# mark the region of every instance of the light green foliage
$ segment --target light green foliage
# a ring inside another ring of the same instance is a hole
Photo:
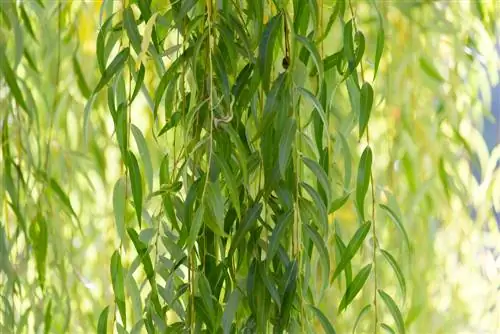
[[[214,0],[50,1],[3,2],[0,8],[0,165],[0,332],[91,333],[241,333],[450,333],[465,329],[494,332],[498,325],[498,272],[490,250],[500,244],[492,207],[500,211],[499,147],[488,153],[479,131],[491,99],[486,82],[497,83],[498,58],[494,52],[494,35],[500,13],[493,1],[356,1],[342,0],[242,1]],[[473,177],[472,167],[481,172],[479,182]]]

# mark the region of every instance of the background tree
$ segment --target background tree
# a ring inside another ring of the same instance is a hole
[[[127,332],[295,332],[390,332],[433,333],[494,331],[500,327],[498,312],[498,227],[493,213],[500,210],[499,148],[489,152],[478,130],[490,104],[488,82],[497,83],[498,57],[493,47],[499,9],[494,1],[469,2],[423,1],[396,3],[368,1],[134,1],[70,2],[36,1],[2,3],[0,27],[0,83],[1,175],[0,266],[2,331],[88,332],[93,330]],[[481,173],[478,182],[472,174],[473,168]]]

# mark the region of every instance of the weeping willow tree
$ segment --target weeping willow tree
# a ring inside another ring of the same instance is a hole
[[[498,247],[500,240],[494,213],[500,211],[499,149],[488,152],[480,131],[490,105],[489,87],[497,82],[499,60],[494,48],[500,10],[494,1],[415,1],[411,2],[270,0],[96,1],[5,1],[0,8],[0,85],[1,177],[0,240],[1,332],[72,332],[165,333],[370,332],[409,333],[494,332],[500,329]]]

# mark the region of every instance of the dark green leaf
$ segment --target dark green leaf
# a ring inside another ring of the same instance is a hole
[[[356,232],[353,237],[350,241],[334,273],[332,280],[335,280],[340,273],[344,270],[354,256],[366,237],[369,231],[371,226],[371,222],[367,222],[363,224]]]
[[[111,263],[110,268],[112,285],[115,297],[115,301],[121,316],[122,323],[126,325],[126,315],[125,296],[124,283],[123,268],[121,262],[121,255],[116,250],[111,257]]]
[[[231,293],[225,307],[222,319],[223,334],[229,334],[237,311],[241,293],[238,289],[234,289]]]
[[[129,5],[128,7],[124,9],[123,16],[123,24],[127,33],[128,37],[133,48],[137,55],[141,50],[141,39],[132,9]]]
[[[101,313],[99,317],[97,328],[97,334],[106,334],[107,332],[107,322],[109,310],[109,306],[106,306]]]
[[[354,299],[359,292],[363,287],[366,281],[370,274],[372,265],[368,264],[360,270],[360,271],[349,285],[347,288],[345,293],[340,303],[339,308],[339,313],[341,313]]]
[[[287,227],[289,226],[292,221],[292,211],[290,210],[285,213],[280,215],[277,220],[276,224],[272,232],[267,251],[267,259],[270,263],[274,257],[274,256],[278,250],[280,245],[281,239],[285,232]]]
[[[357,181],[356,186],[356,203],[360,214],[363,221],[365,220],[364,209],[364,202],[366,194],[368,190],[371,175],[372,157],[372,153],[371,149],[368,145],[363,152],[360,161],[358,169]]]
[[[365,82],[361,88],[360,97],[360,104],[359,127],[359,138],[361,139],[365,131],[368,124],[371,112],[373,101],[373,89],[369,83]]]
[[[142,198],[143,200],[142,191],[142,185],[141,176],[138,164],[134,154],[129,150],[127,158],[127,164],[129,172],[129,176],[131,181],[131,186],[134,204],[139,225],[141,228],[142,222]]]
[[[278,33],[278,30],[281,25],[282,14],[278,14],[269,20],[265,27],[259,47],[259,55],[260,75],[261,73],[263,87],[266,92],[269,90],[270,80],[272,72],[273,57],[273,53],[275,41]]]
[[[13,70],[10,66],[8,62],[7,58],[5,54],[4,48],[0,48],[0,70],[8,85],[10,90],[16,101],[28,114],[31,118],[31,112],[28,108],[26,104],[20,89],[17,82],[16,75]]]
[[[323,86],[322,84],[324,76],[324,73],[323,62],[315,45],[307,38],[299,35],[294,35],[298,42],[299,42],[308,50],[312,57],[314,63],[316,67],[318,76],[319,88],[318,95],[321,95],[321,90]]]
[[[236,177],[231,170],[229,166],[224,159],[222,159],[216,152],[212,155],[215,160],[217,164],[222,171],[227,189],[234,208],[236,212],[239,219],[241,219],[240,202],[238,192],[238,186]]]
[[[232,240],[230,251],[230,253],[239,246],[239,244],[248,232],[253,226],[256,222],[260,216],[263,207],[262,203],[255,203],[246,213],[242,219],[239,228],[235,234]]]
[[[134,90],[132,96],[130,97],[129,104],[132,103],[138,94],[143,83],[145,75],[145,68],[143,64],[142,63],[136,77]]]
[[[147,143],[142,133],[139,128],[132,124],[131,126],[131,130],[137,145],[144,168],[145,177],[146,177],[149,191],[152,191],[153,187],[153,169],[150,155]]]
[[[129,48],[127,47],[118,53],[118,54],[104,71],[101,78],[99,82],[94,90],[93,95],[99,92],[123,67],[125,63],[129,56]]]
[[[329,211],[329,215],[333,213],[342,207],[346,203],[350,196],[351,192],[348,192],[333,201]]]
[[[329,203],[331,198],[331,192],[330,183],[327,175],[321,166],[315,161],[306,157],[303,157],[302,159],[305,165],[313,172],[324,191],[325,191],[327,203]]]

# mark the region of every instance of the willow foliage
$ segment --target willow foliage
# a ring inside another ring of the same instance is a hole
[[[146,0],[87,2],[40,0],[2,3],[0,33],[0,96],[1,159],[2,167],[0,235],[1,332],[55,332],[182,333],[352,332],[437,333],[461,330],[482,331],[498,329],[498,265],[483,275],[480,269],[490,265],[499,242],[495,211],[500,211],[498,148],[488,153],[479,131],[491,99],[485,81],[497,82],[498,61],[493,42],[499,10],[494,1],[470,2],[424,1],[404,2],[296,0],[251,1],[207,0],[164,1]],[[477,253],[486,260],[474,261]]]

